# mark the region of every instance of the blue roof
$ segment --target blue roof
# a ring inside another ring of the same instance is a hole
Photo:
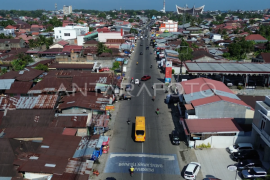
[[[124,58],[116,58],[116,61],[122,61],[120,62],[124,61]]]

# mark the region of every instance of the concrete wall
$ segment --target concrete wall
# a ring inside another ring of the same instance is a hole
[[[199,118],[224,118],[228,117],[239,118],[245,118],[246,114],[246,107],[241,105],[236,104],[225,101],[220,101],[216,102],[205,105],[198,106],[195,108],[196,114]]]
[[[100,63],[101,63],[101,66],[104,67],[112,68],[113,66],[113,64],[114,60],[110,59],[112,60],[95,60],[95,62]]]
[[[108,38],[109,39],[122,39],[121,33],[117,32],[113,32],[115,33],[98,33],[98,40],[101,42],[106,42]]]
[[[204,140],[196,140],[195,143],[195,147],[199,145],[204,143],[205,144],[209,143],[211,144],[211,148],[226,148],[236,143],[252,143],[252,137],[250,136],[212,136]]]

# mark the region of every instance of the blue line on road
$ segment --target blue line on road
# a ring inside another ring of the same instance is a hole
[[[139,154],[117,153],[111,153],[107,161],[104,173],[129,173],[129,169],[132,165],[133,166],[135,170],[135,174],[136,172],[145,173],[166,174],[173,174],[180,175],[180,171],[179,166],[177,159],[177,156],[174,154],[161,155],[155,154],[143,154],[137,153]]]

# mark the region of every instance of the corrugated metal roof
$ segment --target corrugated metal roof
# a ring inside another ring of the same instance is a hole
[[[188,129],[190,133],[207,133],[211,132],[212,133],[216,133],[221,132],[219,133],[226,132],[230,132],[235,133],[241,131],[243,131],[242,130],[236,122],[231,118],[216,118],[212,119],[185,119]]]
[[[64,135],[68,135],[75,136],[77,132],[77,129],[69,128],[65,128],[62,134]]]
[[[79,180],[88,180],[89,176],[89,174],[80,175],[76,174],[69,173],[65,173],[61,175],[54,174],[52,178],[50,179],[53,180],[76,180],[74,179]]]
[[[84,128],[86,127],[87,117],[88,119],[88,114],[85,114],[85,116],[59,116],[54,119],[52,123],[51,121],[50,127],[65,127],[80,128]]]
[[[81,175],[88,174],[88,175],[92,172],[93,162],[95,161],[88,160],[85,162],[81,162],[81,160],[79,159],[70,159],[68,163],[66,168],[65,173],[76,174]]]
[[[12,84],[14,83],[15,79],[0,79],[0,89],[2,90],[6,90],[10,89]]]
[[[58,96],[56,95],[40,95],[36,97],[20,97],[20,98],[16,106],[17,109],[53,109],[56,103]]]
[[[92,137],[89,141],[89,137],[83,137],[81,140],[81,141],[78,146],[75,153],[74,152],[73,158],[86,157],[91,157],[91,156],[93,153],[96,147],[99,140],[100,139],[92,139]]]

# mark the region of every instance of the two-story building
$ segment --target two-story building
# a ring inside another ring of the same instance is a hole
[[[22,39],[0,39],[0,50],[10,50],[14,48],[24,48],[25,46],[25,41]]]
[[[54,35],[56,40],[62,39],[65,40],[73,39],[77,39],[78,36],[83,35],[84,35],[89,32],[89,27],[75,26],[66,26],[64,27],[55,27],[54,30]]]
[[[264,101],[256,101],[255,112],[252,127],[252,134],[254,145],[254,147],[260,151],[262,151],[263,157],[262,156],[263,161],[270,161],[270,96],[266,96]]]

